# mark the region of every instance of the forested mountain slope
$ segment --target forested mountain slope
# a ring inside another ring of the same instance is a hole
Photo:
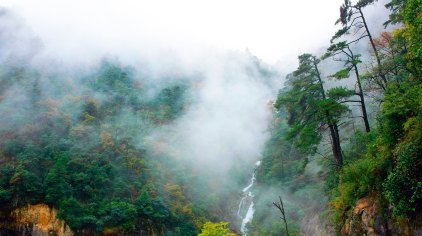
[[[149,63],[130,65],[110,56],[83,66],[49,58],[43,52],[43,43],[35,37],[7,9],[0,9],[0,235],[242,235],[271,235],[417,235],[422,233],[422,0],[393,0],[387,4],[389,19],[384,25],[373,25],[366,10],[380,2],[373,0],[345,1],[341,6],[336,24],[338,29],[320,52],[299,54],[297,68],[287,75],[278,94],[274,94],[274,78],[279,79],[279,73],[249,52],[214,56],[196,64],[199,68],[159,64],[168,71],[161,73]],[[251,221],[241,228],[244,189],[248,202]]]
[[[367,23],[366,8],[377,2],[364,0],[353,2],[346,0],[340,8],[340,15],[337,23],[340,27],[323,53],[319,55],[305,54],[300,55],[298,68],[287,76],[285,86],[280,92],[276,101],[271,137],[267,143],[258,177],[260,185],[256,190],[257,209],[255,218],[249,228],[252,235],[285,235],[286,231],[277,209],[267,203],[275,202],[280,195],[284,201],[290,235],[302,234],[313,235],[337,234],[346,235],[417,235],[421,234],[422,178],[422,132],[422,72],[421,68],[422,28],[421,16],[422,2],[418,0],[392,1],[385,6],[391,11],[385,26],[395,26],[375,36]]]

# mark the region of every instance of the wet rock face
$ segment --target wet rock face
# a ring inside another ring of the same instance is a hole
[[[27,224],[25,225],[15,226],[12,228],[8,229],[4,228],[5,229],[0,229],[0,236],[45,236],[50,235],[48,236],[55,235],[54,232],[51,232],[47,233],[40,229],[33,226],[35,225],[32,224]]]
[[[351,213],[351,217],[346,221],[341,231],[342,235],[362,235],[364,234],[368,236],[387,235],[387,223],[378,209],[375,199],[375,197],[367,197],[359,200],[354,208]]]
[[[64,221],[57,218],[57,211],[51,208],[45,204],[39,204],[35,205],[31,205],[13,210],[8,217],[0,222],[0,236],[7,236],[11,235],[22,236],[73,236],[74,234],[72,230],[66,225]]]
[[[409,222],[406,220],[398,221],[394,221],[386,219],[383,216],[381,209],[377,203],[375,196],[370,196],[360,199],[356,204],[356,205],[351,212],[349,217],[345,222],[341,230],[341,235],[355,235],[378,236],[384,236],[388,235],[397,236],[403,236],[420,235],[419,229],[422,233],[422,228],[416,229],[412,229]]]

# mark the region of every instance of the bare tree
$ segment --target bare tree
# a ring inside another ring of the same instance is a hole
[[[286,236],[289,236],[287,221],[286,220],[286,216],[284,207],[281,196],[279,196],[279,202],[273,202],[273,204],[281,213],[281,217],[280,217],[283,221],[285,226]]]

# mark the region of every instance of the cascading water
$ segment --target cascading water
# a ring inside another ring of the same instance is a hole
[[[253,196],[254,198],[252,191],[250,191],[254,184],[256,179],[255,172],[256,168],[261,165],[261,161],[257,161],[255,164],[256,166],[252,175],[249,185],[245,187],[242,191],[243,192],[243,196],[240,201],[237,214],[242,220],[240,229],[243,235],[246,235],[246,224],[252,220],[255,209],[254,210]],[[247,209],[244,207],[249,203],[246,213],[245,213],[243,209]]]

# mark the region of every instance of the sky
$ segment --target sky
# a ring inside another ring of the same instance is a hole
[[[82,60],[90,60],[93,55],[106,54],[130,56],[139,54],[158,59],[169,54],[177,54],[184,58],[220,50],[249,51],[266,62],[272,64],[292,64],[299,53],[317,50],[321,45],[325,45],[335,30],[334,22],[338,17],[338,9],[343,0],[321,0],[317,1],[303,0],[290,1],[282,0],[170,0],[139,1],[121,0],[37,0],[0,0],[0,6],[5,6],[16,12],[43,42],[47,51],[64,59],[75,58]]]

